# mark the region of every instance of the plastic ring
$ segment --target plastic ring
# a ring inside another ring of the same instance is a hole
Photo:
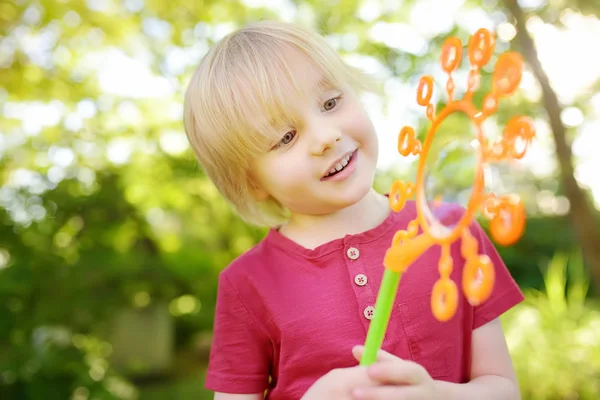
[[[421,77],[418,87],[417,92],[417,103],[422,106],[427,106],[430,102],[433,92],[433,77],[429,75]]]
[[[495,45],[495,40],[490,32],[483,28],[472,35],[468,44],[468,56],[471,64],[480,68],[487,64],[491,58]]]
[[[460,64],[462,60],[462,52],[463,50],[461,41],[456,37],[451,37],[446,40],[443,45],[441,53],[440,60],[442,68],[446,73],[450,73],[456,70]]]
[[[409,126],[404,126],[401,130],[398,136],[398,151],[402,156],[406,156],[410,155],[413,151],[415,146],[414,141],[415,143],[415,132],[413,128]]]
[[[477,258],[467,261],[463,271],[463,281],[462,283],[464,292],[467,299],[472,306],[477,306],[487,300],[491,294],[494,286],[495,278],[495,273],[493,265],[490,258],[486,255],[482,255]]]
[[[458,305],[458,291],[455,282],[448,278],[442,278],[437,280],[433,288],[431,299],[431,305],[432,311],[436,319],[443,322],[450,320],[455,315]]]
[[[518,88],[522,77],[523,63],[522,57],[516,52],[508,52],[500,55],[500,56],[495,66],[492,79],[492,90],[499,93],[504,96],[510,95],[512,93]]]
[[[406,202],[406,183],[400,180],[395,180],[392,184],[389,195],[389,199],[390,207],[393,211],[398,212],[402,210]]]
[[[400,230],[396,232],[392,240],[392,246],[398,245],[402,243],[408,236],[408,235],[407,231],[403,230]]]
[[[501,203],[497,209],[497,213],[490,222],[490,231],[494,241],[503,246],[510,246],[520,239],[525,229],[525,210],[522,202],[520,200],[510,202],[508,201]]]
[[[528,145],[535,135],[535,127],[531,119],[527,117],[520,116],[514,118],[509,121],[505,129],[504,136],[504,140],[506,140],[512,157],[518,159],[523,158],[527,150]],[[522,148],[518,147],[518,140],[523,144]]]

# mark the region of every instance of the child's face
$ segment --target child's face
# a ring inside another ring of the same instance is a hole
[[[272,149],[254,160],[252,166],[253,177],[258,187],[257,192],[259,197],[271,196],[291,211],[295,215],[322,215],[332,213],[352,205],[362,199],[372,188],[378,155],[378,143],[374,127],[355,92],[348,87],[319,89],[319,84],[323,78],[319,72],[300,59],[294,66],[298,81],[307,86],[312,99],[300,101],[299,106],[301,124],[285,128],[281,131],[281,141]],[[331,174],[342,167],[341,171]]]

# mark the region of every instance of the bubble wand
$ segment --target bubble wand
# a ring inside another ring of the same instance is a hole
[[[495,280],[494,267],[489,257],[478,253],[478,243],[468,229],[479,208],[489,220],[492,238],[501,245],[512,245],[522,236],[525,225],[525,210],[519,197],[511,194],[498,196],[492,193],[484,193],[485,179],[482,166],[489,163],[522,158],[535,135],[533,123],[529,118],[521,116],[514,117],[508,123],[501,137],[490,143],[483,133],[482,123],[497,110],[500,98],[508,96],[515,92],[521,81],[523,62],[521,56],[514,52],[504,52],[499,57],[492,76],[492,90],[485,97],[480,111],[473,105],[472,97],[479,85],[480,69],[490,61],[495,47],[495,39],[492,33],[485,29],[480,29],[470,37],[467,50],[470,67],[466,92],[462,100],[455,100],[453,95],[455,88],[452,73],[457,70],[462,60],[463,47],[459,38],[451,37],[443,43],[440,61],[441,67],[448,76],[446,87],[447,103],[437,116],[431,100],[433,92],[433,79],[430,75],[421,77],[417,91],[417,103],[426,108],[426,115],[432,124],[423,143],[418,140],[412,127],[406,126],[401,129],[398,138],[398,151],[402,156],[419,155],[416,184],[397,180],[393,182],[389,196],[390,206],[397,213],[403,208],[407,200],[416,194],[417,217],[408,224],[407,229],[397,231],[385,255],[383,263],[385,270],[365,344],[365,351],[360,364],[367,365],[374,363],[378,352],[381,348],[402,274],[417,258],[434,245],[442,246],[438,267],[440,278],[435,282],[431,297],[431,308],[435,319],[444,322],[449,320],[455,315],[458,305],[458,288],[450,276],[453,266],[453,259],[450,253],[451,244],[461,239],[461,253],[465,260],[462,278],[462,288],[468,302],[474,306],[481,304],[487,300],[492,292]],[[460,220],[451,229],[439,221],[432,211],[425,196],[424,184],[427,158],[438,127],[453,112],[463,112],[475,126],[475,148],[476,155],[475,176],[471,196]]]

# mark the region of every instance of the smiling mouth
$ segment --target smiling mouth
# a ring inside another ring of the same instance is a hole
[[[337,174],[345,169],[346,167],[351,161],[355,155],[356,151],[355,149],[355,151],[350,154],[349,154],[342,159],[342,160],[329,170],[329,171],[323,178],[323,179],[331,177]]]

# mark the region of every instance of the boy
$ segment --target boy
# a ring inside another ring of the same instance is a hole
[[[390,211],[388,199],[372,190],[378,154],[378,142],[374,127],[360,102],[359,93],[369,85],[365,77],[345,64],[321,37],[291,24],[263,22],[250,25],[224,38],[205,57],[191,81],[186,95],[185,114],[186,133],[203,168],[222,194],[247,222],[271,227],[266,238],[227,267],[220,275],[213,342],[206,386],[216,392],[215,399],[354,399],[515,399],[520,396],[498,316],[522,300],[522,294],[480,227],[472,227],[481,251],[490,256],[496,268],[496,283],[493,295],[483,306],[473,308],[462,298],[456,316],[447,323],[438,323],[431,314],[429,302],[432,285],[436,278],[439,249],[429,251],[404,273],[379,362],[368,368],[356,366],[368,330],[383,270],[382,259],[396,231],[404,228],[415,215],[414,203],[408,203],[400,213]],[[452,277],[459,285],[462,265],[455,265]],[[458,244],[452,249],[455,260],[461,260]]]

